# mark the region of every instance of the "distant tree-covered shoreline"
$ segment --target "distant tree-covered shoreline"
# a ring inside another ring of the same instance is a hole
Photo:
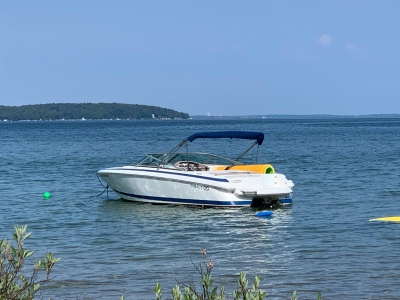
[[[170,109],[152,106],[133,104],[109,103],[54,103],[50,104],[41,104],[17,106],[0,106],[0,120],[20,121],[23,120],[62,120],[91,119],[97,120],[106,119],[185,119],[190,118],[188,114]]]

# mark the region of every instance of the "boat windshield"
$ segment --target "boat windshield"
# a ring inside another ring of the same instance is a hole
[[[139,166],[155,166],[170,167],[174,167],[175,162],[184,161],[193,161],[197,163],[211,165],[237,165],[241,163],[222,157],[211,154],[205,153],[190,152],[188,153],[173,153],[165,154],[167,153],[159,154],[147,154],[145,157],[141,158],[137,164]],[[163,163],[160,165],[161,161]]]

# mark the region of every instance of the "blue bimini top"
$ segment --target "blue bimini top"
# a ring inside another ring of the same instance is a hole
[[[253,140],[257,140],[258,145],[262,145],[264,138],[264,134],[260,132],[256,132],[236,131],[222,131],[218,132],[200,132],[192,135],[187,138],[188,141],[192,142],[196,139],[201,138],[232,138]]]

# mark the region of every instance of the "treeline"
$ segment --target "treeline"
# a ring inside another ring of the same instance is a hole
[[[162,119],[166,118],[171,119],[179,118],[184,119],[190,118],[188,114],[170,109],[152,106],[133,104],[107,103],[60,103],[58,104],[43,104],[16,106],[0,106],[0,120],[8,120],[12,121],[27,120],[57,120],[91,119],[149,119],[153,118]]]

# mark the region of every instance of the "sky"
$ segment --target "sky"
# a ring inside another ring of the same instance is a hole
[[[333,1],[313,0],[264,0],[260,1],[186,0],[179,1],[133,0],[6,1],[0,0],[0,105],[14,106],[50,103],[91,103],[110,102],[159,106],[195,115],[217,115],[319,114],[352,115],[400,113],[400,1],[340,0]]]

